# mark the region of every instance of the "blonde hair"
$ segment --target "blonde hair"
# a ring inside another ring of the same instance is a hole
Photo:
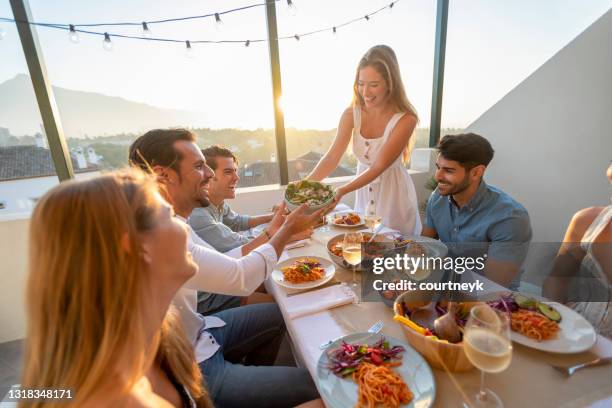
[[[418,120],[418,115],[416,110],[407,97],[402,80],[396,55],[392,48],[386,45],[376,45],[369,49],[361,59],[357,67],[355,77],[353,88],[353,106],[363,107],[364,103],[363,98],[358,90],[359,72],[368,66],[373,68],[382,76],[386,83],[389,91],[388,100],[397,111],[402,112],[406,112],[413,116]],[[403,153],[404,157],[404,162],[407,163],[410,152],[414,144],[415,138],[411,135],[408,145]]]
[[[117,393],[126,393],[144,373],[145,366],[156,356],[172,354],[180,364],[171,364],[172,375],[196,396],[206,398],[192,351],[182,332],[166,329],[177,325],[172,316],[167,316],[158,334],[152,339],[146,339],[144,324],[148,312],[144,291],[148,274],[141,253],[140,233],[154,229],[159,203],[155,198],[156,185],[153,178],[137,170],[111,173],[88,180],[64,182],[51,190],[40,199],[32,215],[30,229],[29,273],[27,285],[27,335],[22,388],[54,388],[71,389],[73,393],[72,403],[77,406],[83,404],[102,386],[112,386]],[[65,402],[47,400],[20,405],[31,407],[67,406]],[[126,380],[120,384],[114,375],[119,365],[126,370]]]

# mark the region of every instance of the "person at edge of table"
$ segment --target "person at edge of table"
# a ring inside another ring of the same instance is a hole
[[[306,216],[306,206],[301,206],[287,217],[268,242],[243,255],[243,248],[239,247],[225,254],[220,253],[198,237],[185,220],[207,195],[208,182],[214,176],[196,143],[196,136],[187,129],[156,129],[148,132],[134,141],[129,150],[130,163],[156,175],[160,189],[173,207],[176,217],[184,221],[189,233],[188,248],[200,270],[179,289],[173,301],[181,317],[188,337],[195,350],[196,360],[208,386],[209,394],[215,406],[228,408],[244,406],[246,400],[250,407],[288,407],[317,399],[319,395],[310,375],[305,368],[273,366],[285,328],[280,308],[274,303],[255,304],[221,311],[211,316],[203,316],[197,312],[197,290],[239,296],[250,295],[269,276],[284,247],[293,235],[316,224],[325,208]],[[284,212],[284,205],[280,204],[280,214]]]
[[[411,148],[414,143],[414,130],[418,121],[416,110],[407,98],[396,55],[392,48],[386,45],[376,45],[368,50],[358,63],[354,79],[351,106],[345,109],[340,119],[336,136],[331,146],[306,179],[321,181],[332,173],[351,144],[353,152],[358,161],[356,177],[337,189],[335,201],[337,205],[346,194],[356,190],[355,211],[362,214],[375,214],[381,217],[382,225],[409,235],[420,235],[421,228],[416,191],[412,180],[405,165],[410,155]]]
[[[116,171],[84,180],[71,180],[55,186],[38,201],[31,218],[29,239],[30,251],[27,291],[28,297],[24,368],[20,386],[22,391],[46,389],[69,393],[60,395],[64,400],[48,398],[21,400],[18,407],[50,408],[60,406],[85,408],[144,407],[207,408],[213,406],[178,315],[172,311],[171,302],[177,290],[196,273],[197,267],[187,252],[187,231],[183,223],[172,216],[172,207],[160,196],[155,180],[135,169],[128,171]],[[7,401],[7,407],[18,405]]]
[[[501,285],[514,289],[518,288],[521,266],[526,256],[532,233],[528,212],[523,206],[503,191],[486,183],[483,178],[487,167],[494,155],[494,151],[490,143],[482,136],[472,133],[454,135],[446,135],[439,142],[435,178],[438,185],[429,198],[426,209],[426,215],[422,235],[457,246],[458,252],[481,246],[480,255],[485,250],[486,258],[482,274]]]
[[[571,219],[562,244],[558,252],[552,271],[545,281],[543,287],[543,295],[551,299],[564,303],[584,316],[601,335],[612,338],[612,204],[602,207],[591,207],[580,210]],[[612,161],[608,167],[606,174],[609,181],[612,186]]]
[[[269,226],[255,238],[240,233],[262,224],[271,222],[274,214],[268,214],[256,216],[241,215],[232,210],[227,200],[236,198],[236,187],[240,179],[237,172],[238,168],[238,160],[231,150],[221,146],[215,145],[202,150],[207,164],[214,172],[214,176],[210,181],[208,189],[208,205],[195,208],[187,221],[197,235],[217,250],[221,252],[226,252],[238,247],[248,244],[247,248],[254,248],[268,241],[271,236],[270,229],[275,230],[276,225]],[[265,292],[265,288],[261,287],[248,297],[243,297],[203,292],[198,292],[198,311],[205,315],[212,314],[218,311],[247,304],[274,302],[273,297]],[[292,241],[307,238],[312,234],[312,229],[308,229],[290,238]]]

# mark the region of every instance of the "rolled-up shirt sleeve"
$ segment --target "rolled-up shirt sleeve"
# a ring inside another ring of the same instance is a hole
[[[532,236],[532,232],[529,215],[526,211],[513,209],[510,212],[507,217],[492,225],[488,234],[491,242],[489,246],[488,255],[489,259],[512,262],[518,265],[522,264],[526,257]]]
[[[224,254],[195,243],[191,239],[189,245],[192,256],[198,267],[198,272],[184,285],[192,289],[214,293],[238,296],[247,296],[254,292],[271,273],[277,261],[276,251],[271,245],[265,244],[255,249],[245,256],[237,257],[241,252],[241,247]]]

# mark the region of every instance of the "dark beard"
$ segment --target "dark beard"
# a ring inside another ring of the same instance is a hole
[[[455,195],[460,193],[467,189],[471,184],[468,177],[466,176],[462,182],[457,185],[451,190],[447,193],[443,196]]]
[[[207,199],[203,198],[199,198],[197,201],[200,207],[204,208],[209,206],[210,205],[210,201]]]

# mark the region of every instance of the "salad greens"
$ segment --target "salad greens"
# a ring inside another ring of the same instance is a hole
[[[315,206],[323,204],[329,201],[333,198],[335,191],[331,185],[325,185],[319,182],[307,180],[303,180],[289,183],[286,190],[285,196],[290,203],[297,205],[305,203],[310,206]]]

